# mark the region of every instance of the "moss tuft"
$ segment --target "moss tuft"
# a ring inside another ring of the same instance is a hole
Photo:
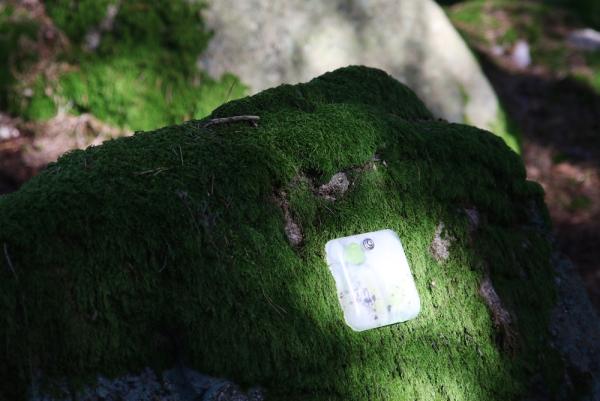
[[[33,94],[29,100],[25,104],[25,108],[20,114],[30,121],[41,121],[49,119],[55,115],[57,111],[57,108],[52,98],[45,93],[44,80],[38,79],[37,83],[34,85]]]
[[[205,30],[200,12],[203,6],[201,2],[193,1],[149,0],[135,1],[129,0],[120,2],[108,1],[98,2],[86,0],[55,0],[47,3],[48,12],[76,45],[76,50],[64,56],[71,62],[78,65],[78,70],[63,74],[55,85],[58,96],[64,100],[73,113],[89,112],[109,123],[134,130],[145,130],[206,116],[209,112],[222,103],[243,95],[247,89],[234,76],[227,75],[218,80],[211,79],[197,69],[196,60],[206,46],[211,34]],[[98,48],[93,51],[85,50],[85,36],[106,17],[108,4],[118,5],[112,28],[101,32],[101,40]]]
[[[197,1],[175,0],[126,0],[122,1],[102,0],[50,0],[45,3],[45,8],[55,24],[68,39],[70,45],[51,50],[51,56],[56,68],[30,68],[37,52],[26,52],[21,44],[26,39],[34,42],[38,34],[38,27],[23,9],[0,6],[0,60],[7,60],[0,67],[0,108],[29,120],[43,120],[54,116],[59,109],[73,114],[89,113],[108,123],[133,130],[145,130],[204,117],[220,104],[246,94],[246,87],[234,76],[228,74],[213,80],[197,68],[196,61],[210,39],[210,33],[205,29],[201,14],[203,3]],[[91,32],[96,32],[99,41],[96,48],[91,49],[88,42]],[[17,81],[13,71],[26,73],[30,78],[26,83]],[[110,7],[114,7],[112,23],[105,23]]]
[[[526,181],[522,161],[500,138],[476,128],[436,121],[411,91],[379,70],[349,66],[300,85],[286,85],[220,106],[210,117],[256,114],[261,117],[258,128],[244,122],[203,127],[204,121],[194,121],[111,141],[65,155],[15,193],[0,198],[0,246],[7,250],[0,261],[0,341],[1,377],[0,398],[23,399],[32,372],[41,371],[50,380],[63,377],[77,383],[98,374],[115,375],[149,365],[161,369],[179,361],[206,374],[229,378],[244,386],[264,386],[269,400],[394,400],[403,399],[508,400],[525,394],[533,372],[544,372],[550,384],[562,375],[555,353],[548,347],[548,319],[554,296],[549,244],[543,232],[531,225],[531,210],[545,210],[540,186]],[[333,238],[385,228],[393,229],[401,236],[422,301],[421,316],[406,323],[358,333],[345,326],[333,282],[324,260],[324,243]],[[519,344],[515,355],[507,355],[498,343],[498,333],[477,288],[488,274],[505,308],[513,315]],[[304,231],[301,247],[290,246],[284,232],[285,216],[275,195],[287,192],[290,212]],[[349,176],[350,188],[332,203],[313,191],[341,170]],[[443,265],[435,261],[428,251],[440,221],[453,241]],[[482,223],[472,238],[465,208],[478,211]]]
[[[34,42],[38,34],[39,27],[32,19],[12,6],[8,4],[4,4],[0,3],[0,110],[10,110],[11,100],[15,95],[13,87],[16,83],[15,73],[22,74],[38,57],[33,46],[29,44]]]
[[[196,59],[206,46],[211,34],[205,29],[201,15],[203,3],[199,1],[171,0],[126,0],[122,1],[108,0],[50,0],[46,2],[47,12],[56,24],[78,48],[85,47],[86,35],[96,28],[101,34],[101,40],[94,54],[100,59],[120,55],[136,55],[140,49],[147,53],[154,53],[153,58],[157,58],[163,63],[168,63],[169,68],[187,73],[194,72]],[[114,6],[116,11],[112,26],[102,28],[102,22],[107,18],[109,6]]]
[[[492,125],[492,131],[504,140],[508,147],[520,154],[522,143],[521,145],[522,139],[519,130],[515,123],[506,113],[500,104],[496,119],[496,120]]]
[[[166,125],[179,123],[186,120],[205,117],[212,110],[225,101],[242,96],[246,89],[235,76],[225,75],[219,80],[214,80],[198,72],[195,76],[186,76],[162,66],[126,56],[111,59],[107,62],[94,60],[82,63],[77,71],[69,72],[63,75],[56,86],[57,95],[61,98],[69,101],[70,113],[77,114],[88,112],[102,120],[114,125],[136,130],[145,130]]]

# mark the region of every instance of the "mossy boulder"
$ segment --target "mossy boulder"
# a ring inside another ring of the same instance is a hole
[[[380,70],[350,66],[324,75],[305,84],[285,85],[220,106],[206,119],[146,132],[66,154],[15,193],[0,197],[0,360],[0,399],[23,399],[33,378],[44,375],[50,392],[53,380],[65,380],[76,389],[99,374],[113,376],[149,366],[158,370],[181,363],[208,375],[230,379],[242,386],[262,386],[268,400],[509,400],[529,395],[534,379],[558,387],[566,372],[561,358],[550,346],[548,327],[556,296],[543,194],[539,185],[527,181],[523,164],[499,137],[477,128],[435,120],[413,92]],[[413,321],[356,333],[344,323],[333,280],[324,261],[324,245],[329,239],[388,228],[396,231],[402,240],[421,297],[422,313]],[[218,123],[214,119],[241,115],[259,115],[258,125],[245,121]],[[329,178],[343,174],[348,184],[333,188]]]

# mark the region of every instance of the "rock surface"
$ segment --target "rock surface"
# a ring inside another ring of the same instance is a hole
[[[497,400],[532,398],[541,387],[565,401],[583,393],[593,397],[597,380],[597,342],[582,342],[573,326],[592,334],[598,322],[580,288],[559,286],[542,189],[527,179],[521,159],[496,136],[476,128],[436,120],[414,93],[382,71],[353,66],[328,73],[305,84],[283,86],[222,105],[209,118],[223,123],[207,125],[207,119],[108,141],[100,146],[70,152],[14,193],[0,197],[0,340],[0,400],[22,400],[32,386],[53,394],[63,385],[80,391],[87,386],[108,399],[112,390],[120,394],[122,382],[149,383],[164,374],[131,375],[149,366],[161,373],[180,362],[205,378],[225,378],[231,397],[263,396],[272,401],[344,401],[416,399]],[[421,300],[421,314],[411,321],[356,333],[345,324],[334,281],[324,261],[324,245],[330,239],[383,229],[393,229],[401,239]],[[448,240],[441,260],[430,253],[437,234]],[[296,244],[285,230],[290,220],[301,230],[301,241]],[[257,126],[241,121],[215,119],[246,115],[260,116]],[[260,394],[241,394],[232,383],[243,389],[260,388]],[[564,314],[556,314],[557,295]],[[568,319],[590,322],[587,328]],[[510,317],[506,328],[499,315]]]
[[[576,30],[569,34],[568,39],[569,44],[575,47],[583,50],[594,51],[600,51],[600,32],[589,28],[586,29]]]
[[[254,93],[280,84],[301,82],[336,68],[354,64],[362,64],[383,69],[413,89],[436,116],[452,122],[464,122],[493,131],[499,131],[500,106],[495,94],[475,59],[440,7],[432,0],[376,0],[372,1],[358,0],[311,1],[297,0],[274,2],[267,0],[253,0],[241,2],[234,0],[211,0],[204,13],[205,23],[215,33],[199,62],[212,76],[219,77],[226,72],[234,72]]]
[[[595,401],[600,400],[600,321],[586,293],[585,288],[577,272],[570,261],[559,254],[555,254],[552,259],[556,274],[555,278],[558,291],[558,301],[552,313],[551,330],[555,347],[559,350],[571,372],[567,380],[574,381],[579,386],[584,388],[582,400],[587,401]],[[563,389],[562,398],[569,399]]]
[[[56,386],[56,394],[51,396],[40,392],[39,386],[33,386],[29,401],[264,401],[264,396],[260,388],[251,388],[246,392],[242,392],[237,385],[229,381],[208,376],[181,366],[164,371],[158,376],[152,369],[147,368],[136,374],[129,374],[113,379],[98,377],[96,382],[81,390],[74,391],[65,384]]]

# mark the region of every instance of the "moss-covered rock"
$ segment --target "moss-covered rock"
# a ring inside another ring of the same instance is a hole
[[[549,346],[548,322],[555,295],[549,244],[542,228],[547,222],[541,187],[526,180],[522,162],[499,137],[473,127],[434,120],[419,99],[408,89],[380,70],[351,66],[295,86],[284,85],[219,107],[210,118],[259,115],[258,126],[243,121],[217,124],[204,119],[116,140],[65,155],[17,192],[0,198],[0,361],[0,398],[24,398],[26,388],[36,374],[80,384],[97,374],[114,375],[147,367],[166,368],[178,361],[211,376],[226,377],[243,386],[262,386],[269,400],[508,400],[527,395],[533,376],[556,386],[565,373],[559,357]],[[331,238],[390,228],[401,237],[421,297],[422,311],[416,320],[359,333],[351,330],[343,321],[333,280],[324,261],[324,244]],[[331,176],[343,172],[349,184],[332,196],[324,196]],[[301,239],[289,237],[291,223]]]

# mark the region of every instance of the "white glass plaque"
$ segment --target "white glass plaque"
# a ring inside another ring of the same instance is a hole
[[[326,245],[326,258],[329,269],[335,280],[339,301],[347,324],[355,331],[362,331],[409,320],[415,318],[420,310],[420,299],[400,240],[397,234],[390,229],[330,240]]]

